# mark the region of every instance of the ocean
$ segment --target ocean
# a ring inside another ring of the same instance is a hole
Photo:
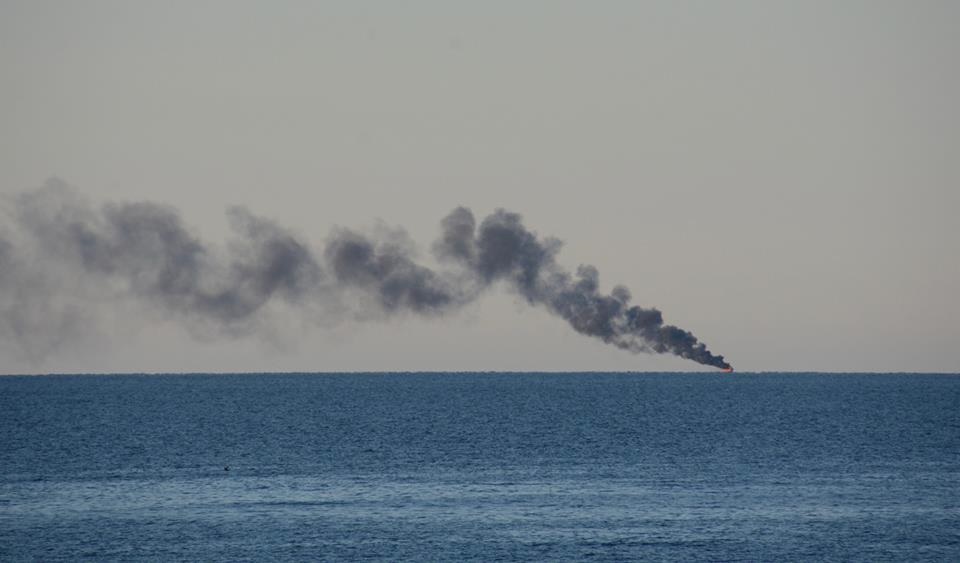
[[[960,561],[960,375],[881,374],[485,373],[393,373],[381,374],[103,375],[0,377],[0,561],[147,560],[627,561],[632,560],[737,561]]]

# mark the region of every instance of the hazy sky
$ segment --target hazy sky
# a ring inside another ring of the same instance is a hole
[[[333,227],[403,226],[427,252],[445,213],[462,204],[483,216],[500,206],[522,214],[528,228],[565,241],[558,260],[572,269],[584,262],[598,267],[602,288],[627,285],[637,304],[661,308],[666,321],[688,329],[741,370],[960,371],[960,32],[960,3],[951,1],[563,2],[463,2],[0,1],[0,191],[9,196],[58,177],[95,202],[152,200],[177,207],[197,236],[223,242],[229,234],[224,209],[238,203],[320,245]],[[102,302],[103,321],[40,362],[26,360],[9,342],[0,344],[0,372],[276,370],[683,370],[701,367],[678,358],[630,354],[574,333],[565,323],[499,289],[464,310],[440,319],[394,318],[386,322],[341,322],[322,328],[282,319],[254,336],[200,338],[169,317]]]

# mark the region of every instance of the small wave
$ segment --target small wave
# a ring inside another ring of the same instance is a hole
[[[229,504],[235,507],[245,507],[249,508],[262,507],[317,507],[343,505],[351,504],[346,501],[331,500],[319,501],[321,500],[311,501],[242,501]]]

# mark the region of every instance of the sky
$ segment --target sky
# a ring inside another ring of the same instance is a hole
[[[690,331],[741,371],[960,371],[960,72],[960,4],[951,1],[503,2],[84,1],[4,0],[0,2],[0,189],[7,212],[16,198],[53,182],[67,186],[92,206],[150,201],[175,209],[191,233],[210,244],[230,245],[229,208],[240,205],[286,229],[319,250],[338,227],[370,232],[404,228],[426,264],[444,216],[459,205],[472,209],[478,220],[500,208],[520,214],[527,229],[564,242],[555,260],[572,272],[582,263],[596,266],[602,291],[624,284],[638,305],[661,309],[665,321]],[[439,316],[302,313],[289,306],[236,333],[198,329],[150,304],[100,299],[76,329],[42,354],[24,353],[25,343],[0,330],[0,373],[74,372],[464,370],[633,371],[713,369],[670,355],[634,354],[579,334],[542,306],[531,306],[504,284],[494,284],[472,303]],[[0,313],[25,304],[16,293],[0,287]],[[0,233],[17,229],[8,214],[0,216]]]

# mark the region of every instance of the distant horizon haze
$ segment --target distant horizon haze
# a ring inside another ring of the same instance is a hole
[[[145,202],[177,209],[190,235],[227,252],[240,207],[319,249],[338,228],[366,234],[401,232],[415,261],[430,264],[442,217],[463,205],[481,219],[502,208],[517,213],[538,240],[560,239],[555,262],[574,275],[584,263],[597,267],[597,292],[609,296],[620,285],[630,288],[631,304],[662,311],[663,323],[687,330],[741,373],[766,371],[955,373],[960,371],[960,187],[960,33],[960,4],[946,1],[732,2],[704,4],[661,1],[588,4],[561,2],[456,4],[423,0],[406,3],[270,2],[135,3],[113,0],[82,2],[9,0],[0,5],[0,242],[14,240],[13,200],[58,178],[93,206]],[[29,302],[12,284],[0,250],[0,373],[415,371],[697,371],[699,365],[670,355],[631,353],[577,333],[568,323],[497,283],[466,307],[438,316],[396,315],[331,322],[337,312],[272,309],[260,325],[223,333],[126,299],[97,302],[95,323],[61,302]],[[61,317],[74,337],[32,344],[53,354],[28,353],[5,326],[32,326]],[[78,280],[54,275],[33,282],[68,288]],[[236,303],[252,307],[252,292]]]

